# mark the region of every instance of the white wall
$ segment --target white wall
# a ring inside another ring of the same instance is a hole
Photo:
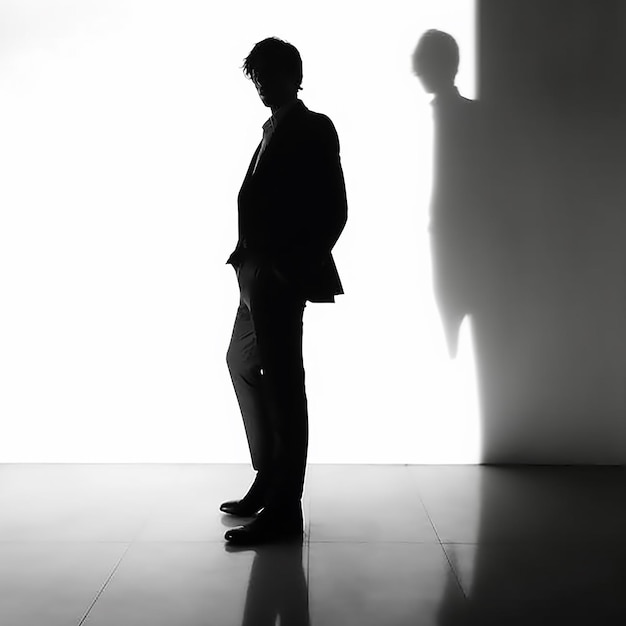
[[[474,5],[466,0],[363,2],[336,1],[207,3],[200,0],[5,0],[0,7],[0,415],[0,462],[241,462],[249,460],[243,429],[224,360],[238,298],[233,269],[223,265],[236,239],[236,194],[268,113],[239,67],[255,41],[274,34],[297,45],[304,60],[303,102],[333,118],[340,137],[349,202],[349,222],[334,254],[347,293],[334,305],[309,304],[305,316],[305,353],[311,425],[310,462],[476,462],[479,456],[478,425],[471,347],[465,334],[459,362],[449,363],[432,296],[426,226],[430,183],[431,113],[427,98],[411,72],[410,57],[420,33],[433,26],[451,32],[461,45],[462,62],[458,83],[464,95],[474,96]],[[374,256],[369,251],[373,236],[381,243]]]

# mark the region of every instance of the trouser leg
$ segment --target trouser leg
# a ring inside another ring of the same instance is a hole
[[[283,284],[266,269],[256,276],[250,299],[250,307],[263,374],[262,379],[273,436],[272,447],[272,470],[266,506],[281,508],[299,504],[301,499],[305,473],[308,441],[308,418],[302,350],[302,326],[305,301]]]
[[[242,301],[237,311],[231,339],[227,354],[227,363],[242,416],[253,466],[256,471],[266,470],[272,462],[272,441],[270,417],[267,408],[267,401],[263,387],[263,380],[260,354],[249,308]]]

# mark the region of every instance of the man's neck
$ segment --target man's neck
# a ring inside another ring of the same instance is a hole
[[[441,98],[445,99],[451,96],[455,96],[459,94],[458,90],[454,84],[451,84],[444,87],[437,91],[435,95],[436,98]]]
[[[273,105],[270,107],[272,114],[272,115],[276,114],[278,110],[285,106],[289,105],[297,100],[297,96],[293,96],[293,97],[279,104]]]

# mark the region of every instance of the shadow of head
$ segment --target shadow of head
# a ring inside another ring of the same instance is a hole
[[[412,57],[413,70],[420,80],[426,92],[436,94],[451,88],[454,84],[459,64],[459,48],[457,42],[450,34],[434,29],[430,29],[421,36]]]

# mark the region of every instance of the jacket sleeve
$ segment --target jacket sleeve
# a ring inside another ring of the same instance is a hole
[[[344,178],[340,158],[340,147],[337,133],[331,120],[325,116],[318,115],[308,137],[304,170],[305,174],[301,207],[302,227],[300,231],[299,253],[314,262],[328,255],[336,243],[347,221],[347,202]]]

